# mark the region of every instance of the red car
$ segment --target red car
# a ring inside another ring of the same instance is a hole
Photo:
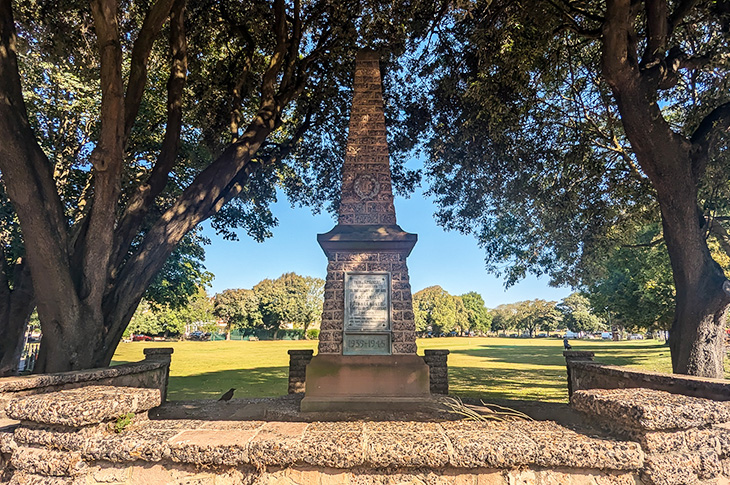
[[[152,337],[145,335],[133,335],[132,337],[132,341],[152,341],[153,339]]]

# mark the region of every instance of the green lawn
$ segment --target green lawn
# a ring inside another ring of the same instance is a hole
[[[169,388],[169,398],[175,400],[216,398],[231,387],[237,388],[236,397],[257,397],[282,395],[287,393],[288,359],[287,349],[316,349],[316,341],[219,341],[215,342],[180,342],[170,343],[136,342],[120,344],[114,357],[114,364],[142,360],[144,347],[174,347]],[[420,339],[418,343],[420,355],[426,349],[449,349],[450,393],[462,396],[477,396],[486,399],[499,398],[556,401],[567,401],[567,394],[564,359],[562,355],[562,341],[556,339],[472,338],[441,338],[437,339]],[[570,341],[574,349],[594,351],[599,362],[666,372],[671,370],[669,349],[660,342],[652,340],[615,342],[614,341]]]

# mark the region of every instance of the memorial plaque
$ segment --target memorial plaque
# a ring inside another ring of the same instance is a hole
[[[349,273],[345,275],[345,315],[344,328],[345,332],[386,332],[390,330],[390,275],[386,273],[357,274]]]

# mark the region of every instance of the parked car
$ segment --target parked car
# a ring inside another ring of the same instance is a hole
[[[188,337],[189,340],[193,340],[202,341],[210,340],[211,336],[211,332],[193,331],[195,332],[190,333]]]
[[[642,340],[644,339],[644,335],[640,334],[631,334],[628,336],[628,340]]]
[[[152,341],[153,339],[152,337],[145,335],[133,335],[132,337],[132,341]]]

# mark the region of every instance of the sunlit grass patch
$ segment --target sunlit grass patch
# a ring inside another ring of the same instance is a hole
[[[171,400],[204,399],[217,398],[231,387],[237,388],[235,397],[267,397],[287,394],[289,349],[316,349],[317,341],[217,341],[213,342],[136,342],[120,344],[114,357],[115,363],[143,360],[144,347],[173,347],[169,395]],[[514,399],[556,401],[567,401],[567,391],[565,363],[562,353],[562,341],[558,339],[480,338],[456,338],[418,339],[419,355],[426,349],[449,349],[449,382],[451,394],[464,397],[478,397],[487,401],[493,399]],[[669,350],[662,342],[651,340],[613,342],[609,341],[585,341],[575,340],[570,342],[575,350],[589,350],[595,352],[598,362],[668,373],[671,369]]]

